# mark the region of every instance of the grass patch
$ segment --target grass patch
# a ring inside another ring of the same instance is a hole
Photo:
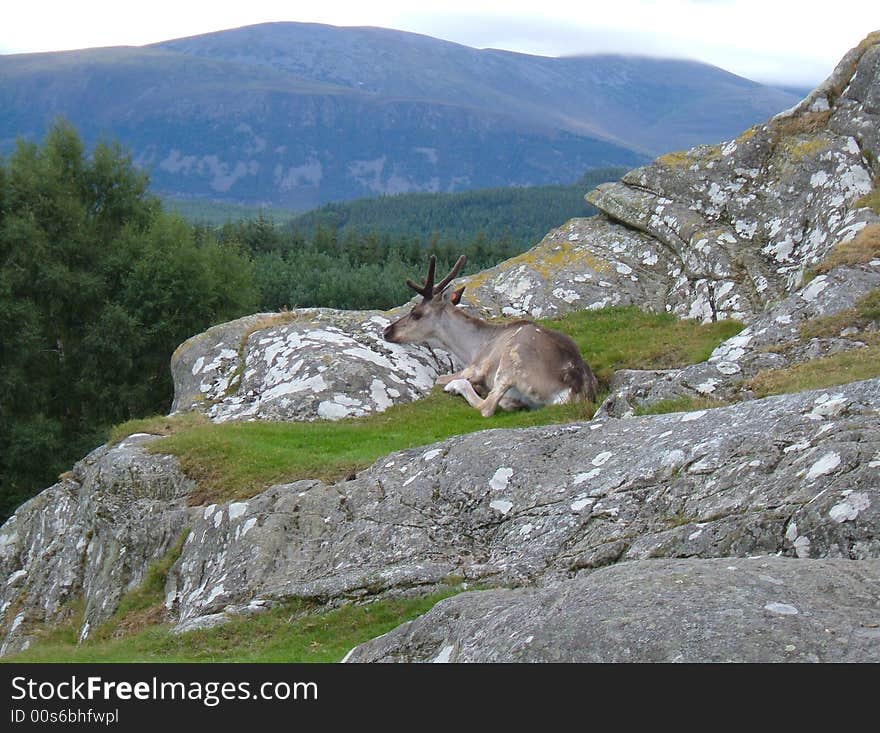
[[[159,623],[165,619],[165,610],[164,606],[165,590],[168,573],[181,554],[183,546],[189,534],[189,529],[186,529],[164,556],[149,565],[142,582],[138,587],[128,593],[121,599],[113,616],[95,631],[95,639],[107,639],[122,636],[149,626]]]
[[[872,291],[857,301],[855,308],[858,317],[866,322],[871,322],[880,321],[880,289]]]
[[[413,598],[386,599],[360,605],[351,604],[331,610],[318,610],[301,600],[288,601],[264,612],[249,616],[236,617],[219,627],[174,636],[167,625],[156,625],[116,638],[91,638],[77,646],[75,626],[71,625],[62,632],[55,630],[26,651],[3,658],[4,662],[172,662],[338,662],[354,646],[376,637],[428,611],[439,601],[460,592],[461,588],[447,588],[429,595]]]
[[[454,435],[492,428],[515,428],[590,419],[596,407],[589,403],[549,406],[537,411],[500,412],[486,420],[460,398],[435,389],[427,398],[392,407],[383,413],[342,420],[287,423],[271,422],[234,422],[214,424],[197,417],[155,418],[157,428],[169,436],[153,443],[148,450],[177,456],[185,473],[199,483],[199,490],[189,498],[193,504],[249,498],[272,484],[312,478],[333,481],[347,479],[388,453],[434,443]],[[631,307],[573,313],[540,323],[570,334],[601,381],[606,383],[618,368],[647,369],[671,368],[703,361],[720,342],[741,331],[742,324],[730,321],[707,324],[679,320],[670,314],[647,314]],[[123,425],[113,433],[118,436],[133,426],[139,431],[152,432],[150,420]]]
[[[821,262],[809,270],[805,277],[804,283],[818,275],[827,273],[836,267],[843,265],[853,265],[867,263],[880,257],[880,224],[870,224],[861,230],[853,240],[835,245]]]
[[[366,417],[340,420],[289,423],[267,422],[236,422],[200,425],[155,442],[148,448],[152,452],[176,455],[185,473],[199,483],[199,489],[189,498],[193,504],[248,498],[275,483],[314,478],[330,482],[348,478],[390,452],[433,443],[451,436],[491,428],[511,428],[590,419],[595,408],[588,403],[552,406],[540,410],[499,413],[488,421],[464,402],[436,388],[428,397],[411,403],[393,406],[384,412]]]
[[[617,369],[657,369],[674,368],[705,361],[717,345],[740,332],[744,326],[736,321],[728,320],[705,324],[692,320],[681,320],[670,314],[650,314],[633,307],[616,307],[595,311],[577,311],[558,318],[541,321],[544,325],[563,331],[572,337],[601,382],[608,383]]]
[[[813,360],[784,369],[761,371],[744,385],[753,391],[759,397],[831,387],[880,376],[880,344],[873,344],[867,347],[843,352]]]
[[[636,416],[664,414],[679,412],[689,412],[720,407],[728,405],[728,402],[706,397],[691,397],[683,396],[683,397],[663,399],[649,405],[636,408],[635,413]]]
[[[107,436],[107,442],[113,445],[122,441],[128,436],[138,433],[144,433],[152,435],[167,436],[199,426],[208,424],[208,419],[202,414],[197,411],[163,416],[155,416],[127,421],[110,429]]]
[[[787,151],[788,159],[798,162],[807,157],[815,156],[819,153],[828,149],[831,144],[830,140],[822,137],[809,137],[806,139],[799,139],[795,142],[791,142],[788,146]]]
[[[694,162],[688,154],[687,151],[675,151],[659,156],[654,162],[666,167],[679,168],[688,167]]]
[[[855,202],[855,208],[869,208],[876,214],[880,215],[880,186],[875,183],[875,187],[871,192]]]
[[[84,615],[84,602],[81,596],[70,600],[65,603],[57,621],[52,625],[43,625],[35,629],[34,642],[28,651],[45,647],[53,647],[70,649],[76,647]],[[0,663],[17,660],[19,655],[10,655],[6,657],[0,657]],[[23,654],[27,652],[19,652]]]
[[[799,334],[802,339],[823,338],[831,338],[839,336],[844,329],[853,327],[863,331],[870,323],[880,320],[880,288],[870,292],[858,300],[852,308],[846,309],[830,315],[814,319],[802,323],[799,328]],[[863,335],[870,340],[874,334],[868,333]]]

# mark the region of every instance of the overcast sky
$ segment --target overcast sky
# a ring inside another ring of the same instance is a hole
[[[0,54],[58,50],[113,45],[138,45],[268,21],[294,21],[377,26],[417,32],[479,48],[489,47],[550,56],[610,52],[693,58],[756,80],[812,86],[826,77],[843,54],[871,31],[880,29],[880,0],[838,0],[818,6],[798,0],[779,2],[775,0],[592,0],[445,0],[429,2],[418,0],[310,0],[212,0],[208,2],[160,0],[132,3],[121,0],[5,0],[0,16]]]

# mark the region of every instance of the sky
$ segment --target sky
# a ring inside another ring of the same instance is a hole
[[[700,60],[757,81],[812,87],[829,75],[837,61],[871,31],[880,29],[880,0],[839,0],[816,8],[802,0],[595,0],[435,0],[431,3],[418,0],[240,0],[124,2],[120,0],[7,0],[0,14],[0,54],[37,52],[117,45],[139,45],[269,21],[317,22],[343,26],[369,25],[416,32],[478,48],[496,48],[547,56],[599,53],[626,53]]]

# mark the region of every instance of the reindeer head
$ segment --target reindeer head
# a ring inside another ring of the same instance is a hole
[[[394,343],[404,343],[424,341],[434,338],[444,310],[455,307],[460,301],[464,286],[450,293],[444,292],[460,270],[466,259],[464,255],[460,256],[450,272],[440,283],[434,285],[434,279],[436,260],[435,255],[430,256],[427,276],[419,286],[409,278],[406,284],[423,298],[409,313],[388,326],[384,332],[384,339]]]

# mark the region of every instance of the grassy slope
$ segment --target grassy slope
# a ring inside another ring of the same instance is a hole
[[[331,610],[317,610],[295,600],[286,602],[257,615],[235,617],[223,626],[181,634],[171,634],[169,624],[147,622],[143,627],[132,629],[109,622],[113,628],[99,628],[92,639],[77,645],[78,626],[73,622],[53,630],[27,651],[5,658],[3,662],[198,662],[338,662],[353,646],[383,634],[403,623],[425,613],[439,601],[455,593],[459,589],[447,588],[426,596],[380,600],[369,604],[347,605]]]
[[[874,343],[864,348],[839,353],[795,365],[786,369],[767,371],[763,371],[750,380],[747,386],[751,388],[758,397],[837,386],[880,376],[880,344]]]

